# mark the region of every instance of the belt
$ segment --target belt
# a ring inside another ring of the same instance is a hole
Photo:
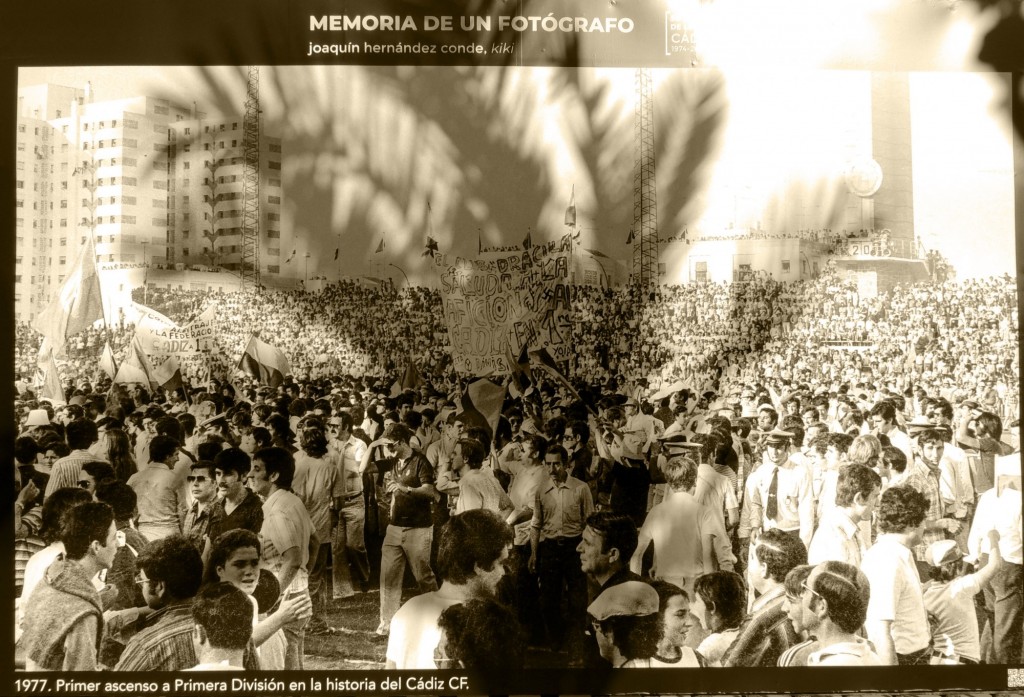
[[[545,543],[561,545],[569,545],[578,546],[582,536],[569,537],[561,536],[562,537],[549,538],[542,540],[541,543]]]
[[[363,496],[363,492],[362,491],[351,494],[347,494],[344,498],[344,501],[348,502],[353,500],[357,498],[361,498]]]
[[[955,654],[948,655],[938,650],[932,650],[932,657],[940,659],[944,661],[949,661],[960,664],[979,665],[979,661],[972,658]]]

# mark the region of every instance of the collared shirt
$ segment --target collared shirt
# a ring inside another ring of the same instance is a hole
[[[808,564],[816,565],[829,560],[842,561],[859,568],[864,551],[859,525],[853,522],[845,508],[835,507],[824,515],[808,549]]]
[[[786,531],[799,530],[800,537],[805,545],[809,545],[813,531],[814,503],[811,476],[806,467],[788,461],[781,468],[767,462],[752,475],[755,479],[752,504],[755,515],[752,523],[756,525],[760,524],[764,530],[776,528]],[[766,512],[773,473],[778,470],[777,499],[777,514],[775,518],[768,519]]]
[[[549,479],[547,486],[539,488],[535,500],[533,518],[531,524],[532,528],[540,531],[540,540],[545,540],[563,537],[570,538],[582,535],[586,519],[594,509],[591,492],[587,484],[569,475],[562,484],[556,484],[553,479]]]
[[[222,513],[223,509],[218,506],[216,501],[212,501],[200,507],[200,503],[196,500],[184,514],[181,525],[182,534],[194,544],[201,553],[205,544],[205,539],[208,535],[215,519]]]
[[[300,451],[295,456],[295,469],[291,490],[301,499],[307,510],[311,521],[322,544],[331,541],[331,517],[332,499],[344,497],[344,483],[332,456],[317,458]]]
[[[818,650],[810,654],[807,659],[807,666],[856,666],[860,665],[871,666],[882,665],[881,659],[875,653],[868,642],[862,638],[852,642],[840,642]]]
[[[474,470],[468,468],[459,482],[459,491],[455,507],[456,514],[473,509],[485,509],[493,511],[505,517],[512,511],[512,502],[488,467]]]
[[[229,513],[226,510],[227,499],[220,499],[216,505],[220,509],[220,513],[211,523],[209,530],[211,542],[216,540],[218,536],[233,529],[246,529],[258,535],[262,527],[263,519],[263,505],[258,496],[245,488],[245,495],[241,502]]]
[[[963,518],[975,500],[974,488],[971,477],[969,461],[966,452],[957,446],[947,443],[944,448],[943,456],[940,461],[940,485],[942,498],[947,501],[950,513],[958,518]]]
[[[195,624],[190,611],[191,600],[164,607],[150,615],[145,621],[145,627],[128,642],[115,671],[173,671],[191,668],[198,663],[192,638]]]
[[[941,495],[940,482],[940,473],[938,469],[934,470],[916,458],[907,467],[903,474],[889,485],[901,485],[910,486],[928,498],[929,506],[924,519],[925,524],[934,523],[944,517],[945,505]],[[941,529],[924,530],[922,537],[922,544],[918,546],[917,551],[920,558],[929,543],[945,539],[945,530]]]
[[[296,547],[300,554],[300,565],[289,586],[281,589],[282,595],[304,591],[308,586],[309,542],[313,527],[308,513],[300,498],[292,492],[278,489],[269,495],[263,505],[263,522],[259,535],[262,547],[262,566],[279,577],[284,563],[283,553]]]
[[[337,465],[339,469],[339,475],[344,487],[344,496],[349,497],[362,492],[362,477],[359,473],[359,467],[367,445],[356,436],[350,436],[344,443],[334,442],[338,446],[333,449],[338,457]]]
[[[430,527],[433,523],[431,505],[432,499],[397,490],[393,493],[392,506],[392,524],[401,527]],[[435,471],[428,459],[419,453],[414,452],[405,460],[396,462],[394,468],[385,474],[385,482],[391,479],[411,488],[417,488],[425,484],[435,484]]]
[[[869,579],[871,591],[867,612],[867,622],[892,621],[891,632],[896,652],[900,654],[910,654],[928,647],[930,640],[930,630],[923,598],[923,592],[913,553],[893,535],[882,533],[877,539],[874,545],[866,551],[860,566]]]
[[[547,488],[550,475],[546,467],[542,465],[533,467],[524,465],[517,469],[509,486],[509,496],[516,509],[529,508],[535,512],[535,502],[538,490]],[[514,527],[514,544],[518,546],[524,545],[529,543],[531,519],[526,519]]]
[[[48,497],[57,489],[70,487],[77,488],[82,466],[88,462],[102,461],[87,450],[74,450],[68,455],[59,459],[52,464],[49,479],[45,491],[44,498]]]
[[[732,509],[738,509],[739,505],[733,484],[727,476],[717,471],[710,465],[703,463],[698,466],[696,489],[694,495],[697,501],[706,506],[714,513],[719,514],[724,527],[727,521],[726,512]]]
[[[995,487],[981,495],[967,541],[968,560],[977,561],[980,555],[991,552],[987,533],[994,528],[1000,535],[999,546],[1001,555],[1006,562],[1021,565],[1024,561],[1024,544],[1022,544],[1022,492],[1007,488],[999,495]]]
[[[132,475],[126,483],[136,492],[139,515],[138,520],[138,530],[151,542],[180,532],[178,513],[180,489],[174,472],[164,463],[151,463],[148,467]]]

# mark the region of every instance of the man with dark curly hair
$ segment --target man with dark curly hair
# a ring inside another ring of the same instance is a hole
[[[893,486],[882,494],[877,512],[878,537],[875,543],[864,555],[861,566],[870,583],[871,593],[865,625],[868,635],[884,665],[900,665],[928,664],[929,659],[930,634],[921,583],[912,549],[920,542],[922,525],[929,508],[929,500],[911,486]]]

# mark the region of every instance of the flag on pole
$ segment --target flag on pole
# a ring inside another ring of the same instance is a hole
[[[574,200],[574,186],[573,184],[569,205],[566,210],[564,220],[564,224],[567,226],[574,227],[576,223],[576,210]]]
[[[340,248],[336,248],[334,255],[334,259],[335,261],[337,260],[339,256]]]
[[[263,383],[276,387],[283,383],[285,375],[290,374],[290,367],[286,356],[279,348],[258,339],[254,335],[251,336],[241,357],[238,367],[245,372]]]
[[[112,380],[116,374],[115,362],[112,349],[108,340],[106,341],[99,360],[99,366]]]
[[[153,366],[151,376],[153,382],[166,390],[171,391],[175,390],[184,386],[182,375],[177,357],[171,356],[158,365]]]
[[[635,233],[633,228],[630,228],[629,234],[627,238],[626,243],[627,245],[633,243],[635,238]]]
[[[58,352],[68,337],[87,329],[104,317],[100,284],[95,262],[94,248],[90,240],[82,249],[63,282],[56,295],[32,322],[32,327],[47,337]]]
[[[572,398],[578,401],[583,401],[578,393],[571,384],[565,375],[559,370],[555,361],[545,347],[540,349],[529,352],[530,364],[541,369],[545,372],[556,382],[568,391]],[[592,408],[584,402],[588,410],[593,412]]]
[[[512,353],[510,341],[506,346],[506,356],[510,367],[511,379],[509,390],[513,397],[524,396],[533,383],[533,378],[529,360],[529,339],[523,345],[517,358]]]
[[[506,387],[495,384],[484,377],[469,384],[461,396],[462,416],[469,425],[478,426],[487,431],[491,440],[497,428],[506,392]]]
[[[439,251],[437,242],[432,237],[428,235],[425,250],[421,256],[430,256],[433,258],[438,251]]]
[[[478,254],[484,253],[483,252],[482,236],[481,231],[478,227]]]
[[[61,404],[66,403],[65,394],[62,386],[60,380],[59,372],[51,349],[42,367],[43,379],[39,394],[40,399],[47,399],[56,404]]]
[[[379,254],[383,252],[385,249],[385,241],[383,235],[375,251],[375,254]]]
[[[135,334],[113,380],[115,384],[137,383],[152,387],[157,385],[156,381],[152,377],[153,369],[144,351],[140,338]]]
[[[293,249],[293,251],[290,256],[286,259],[285,264],[287,264],[291,262],[291,260],[295,257],[297,249]]]
[[[529,250],[532,246],[532,232],[528,228],[528,232],[526,236],[523,240],[522,245],[524,250]]]

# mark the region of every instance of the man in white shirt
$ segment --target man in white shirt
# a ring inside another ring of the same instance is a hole
[[[817,566],[803,584],[801,603],[805,605],[802,620],[803,627],[817,639],[819,648],[807,657],[807,666],[834,666],[883,665],[868,643],[858,633],[863,625],[866,615],[870,592],[869,583],[864,573],[855,566],[840,561],[829,561]]]
[[[912,549],[921,539],[921,529],[929,505],[926,497],[911,486],[895,486],[885,490],[880,499],[877,517],[879,534],[875,543],[864,555],[861,565],[870,582],[871,594],[865,626],[868,635],[883,663],[889,665],[926,665],[930,658],[930,632],[921,583]]]
[[[755,539],[761,530],[778,529],[798,537],[805,546],[809,545],[813,533],[814,503],[811,476],[806,467],[795,463],[789,457],[792,433],[775,429],[766,434],[765,460],[763,465],[751,475],[755,479],[751,487],[752,526],[751,539]]]
[[[830,560],[841,561],[856,567],[860,567],[864,544],[859,531],[859,523],[863,520],[869,521],[881,491],[881,477],[873,470],[865,465],[853,464],[840,467],[834,505],[823,517],[808,549],[808,563],[814,565]]]
[[[1024,584],[1024,556],[1022,540],[1022,490],[1020,452],[1011,455],[996,457],[994,467],[996,486],[982,494],[968,538],[968,561],[980,561],[989,552],[988,531],[995,529],[999,534],[999,549],[1004,562],[1002,568],[985,591],[986,612],[989,629],[982,636],[982,657],[986,662],[1010,664],[1024,662],[1022,655],[1022,596]],[[991,647],[987,640],[991,632]]]
[[[441,636],[437,621],[443,611],[449,607],[476,598],[493,597],[499,582],[505,573],[513,538],[512,528],[496,513],[483,509],[474,509],[454,516],[443,526],[438,551],[438,570],[443,584],[436,590],[416,596],[405,603],[391,619],[388,644],[386,652],[387,669],[435,669],[434,651]]]
[[[333,564],[333,595],[334,599],[347,597],[367,589],[370,577],[369,563],[364,539],[365,511],[362,474],[359,469],[367,445],[352,433],[352,418],[347,412],[342,411],[330,419],[328,429],[331,438],[329,447],[335,456],[344,491],[340,503],[340,510],[336,511],[338,522],[331,541]]]

